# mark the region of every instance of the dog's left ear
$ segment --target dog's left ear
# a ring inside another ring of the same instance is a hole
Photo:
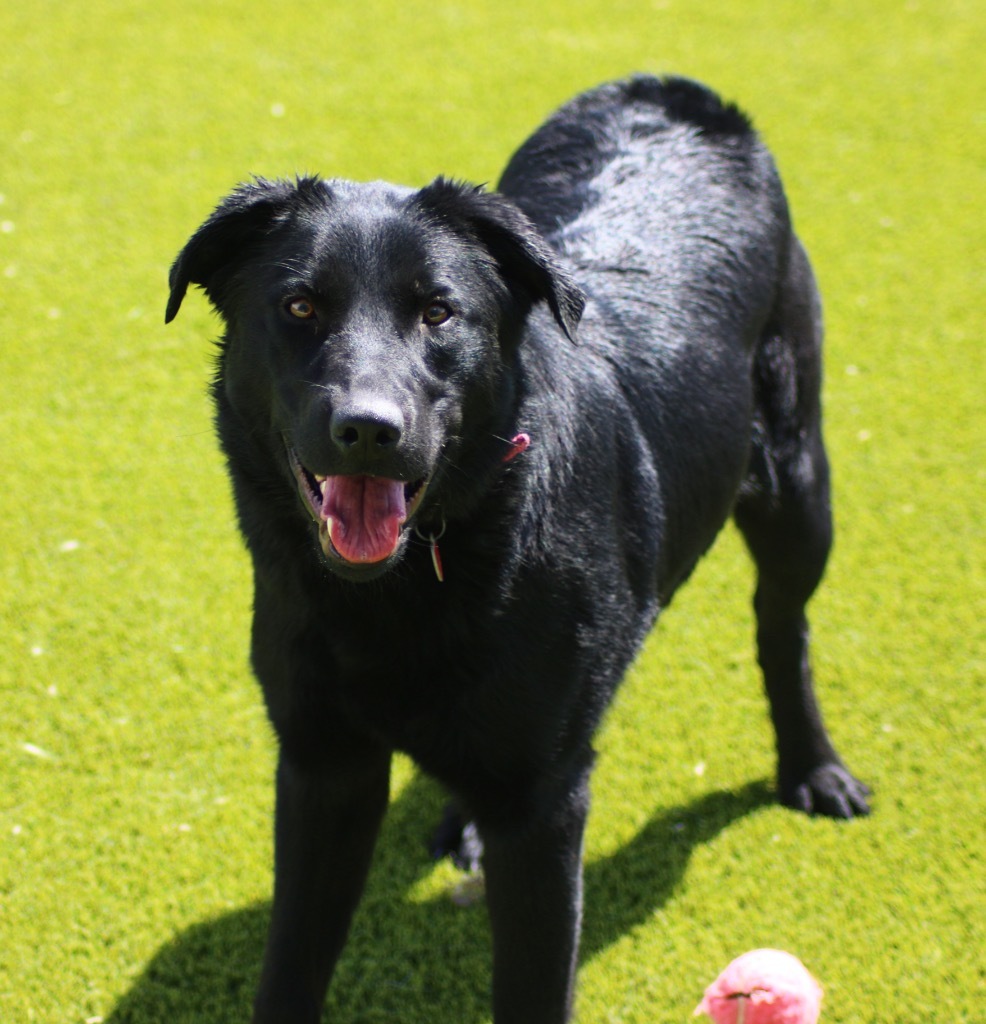
[[[576,330],[585,306],[585,296],[536,227],[512,201],[499,193],[487,192],[477,187],[440,178],[418,193],[417,200],[454,228],[459,224],[490,251],[506,280],[520,285],[534,300],[547,302],[556,320],[570,340],[575,341]]]

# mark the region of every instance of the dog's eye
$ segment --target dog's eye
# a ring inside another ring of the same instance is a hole
[[[424,323],[431,326],[437,326],[446,322],[453,315],[451,309],[446,303],[439,301],[432,301],[423,310],[422,318]]]
[[[304,320],[314,319],[316,312],[313,302],[301,296],[297,296],[286,301],[285,308],[293,317]]]

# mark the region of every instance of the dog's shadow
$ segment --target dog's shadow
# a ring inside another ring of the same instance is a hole
[[[418,775],[392,804],[378,847],[368,888],[331,988],[325,1016],[340,1024],[386,1020],[443,1019],[477,1023],[489,1018],[490,948],[487,919],[481,903],[464,910],[445,895],[418,898],[415,887],[434,870],[427,853],[428,831],[440,818],[444,797],[438,787]],[[673,896],[694,849],[710,840],[731,823],[776,799],[766,783],[754,782],[740,790],[716,792],[689,804],[659,811],[625,847],[587,866],[582,961],[591,958],[648,918]],[[270,908],[265,902],[192,927],[161,949],[107,1019],[106,1024],[242,1024],[249,1019]]]

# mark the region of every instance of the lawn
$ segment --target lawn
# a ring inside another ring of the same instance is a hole
[[[751,644],[751,569],[734,532],[728,530],[648,642],[602,731],[587,852],[587,905],[578,1005],[581,1024],[682,1024],[719,968],[744,949],[773,945],[797,954],[825,986],[824,1024],[986,1021],[986,701],[984,302],[986,279],[986,8],[972,0],[819,0],[543,0],[538,4],[468,0],[260,3],[255,0],[96,0],[89,4],[9,1],[0,10],[0,522],[0,1020],[5,1024],[230,1024],[247,1020],[269,908],[273,742],[245,659],[251,585],[205,397],[217,321],[197,294],[170,328],[162,324],[169,262],[220,196],[245,176],[306,173],[422,184],[438,173],[494,182],[507,156],[552,108],[584,87],[637,70],[676,72],[705,80],[750,111],[775,153],[826,300],[827,433],[835,470],[838,541],[827,579],[812,605],[818,685],[831,730],[849,765],[875,788],[873,817],[846,824],[797,816],[773,803],[771,738]],[[339,1024],[488,1021],[488,939],[483,907],[454,905],[455,870],[429,862],[425,844],[443,795],[402,760],[371,881],[325,1015]]]

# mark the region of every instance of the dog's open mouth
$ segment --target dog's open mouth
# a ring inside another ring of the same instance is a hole
[[[428,486],[428,479],[421,479],[410,482],[372,475],[326,476],[315,474],[304,467],[292,450],[290,457],[301,495],[319,526],[319,540],[326,557],[354,565],[369,565],[385,561],[398,550],[403,529],[421,504]]]

